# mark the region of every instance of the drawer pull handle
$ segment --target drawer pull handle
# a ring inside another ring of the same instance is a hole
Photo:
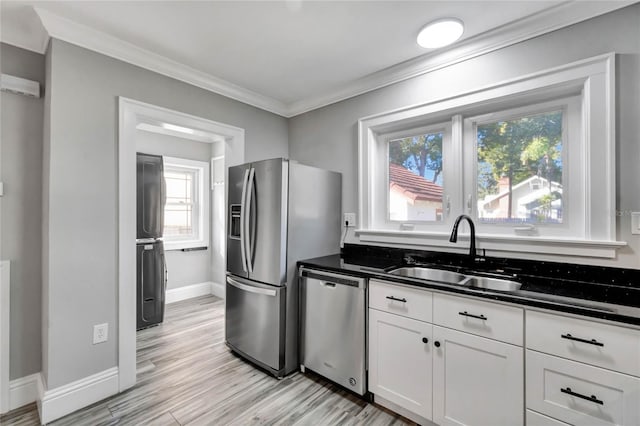
[[[386,298],[394,301],[398,301],[404,303],[408,302],[407,301],[405,298],[397,298],[393,296],[386,296]]]
[[[462,312],[459,312],[459,315],[463,316],[470,317],[483,320],[488,320],[486,319],[488,318],[481,314],[482,315],[478,315],[470,314],[466,311]]]
[[[568,334],[562,334],[561,337],[562,338],[570,340],[594,345],[602,347],[604,346],[604,344],[594,339],[589,340],[580,338],[574,337],[570,334],[566,333]]]
[[[571,388],[567,387],[566,389],[562,388],[560,389],[562,393],[565,393],[570,395],[576,397],[595,403],[600,405],[604,405],[604,401],[597,399],[596,395],[586,396],[572,391]]]

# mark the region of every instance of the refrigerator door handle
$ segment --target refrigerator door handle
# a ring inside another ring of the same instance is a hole
[[[276,290],[266,289],[261,288],[248,285],[239,282],[233,279],[234,278],[226,277],[229,284],[241,290],[252,293],[275,297],[277,293]]]
[[[253,250],[251,246],[251,232],[250,228],[251,208],[253,190],[254,185],[255,169],[251,167],[247,183],[247,191],[245,204],[246,208],[242,210],[246,211],[244,219],[245,221],[244,227],[246,232],[244,237],[246,240],[244,245],[246,252],[245,256],[246,260],[246,263],[249,274],[253,273],[252,258]]]
[[[244,174],[241,201],[240,224],[240,237],[241,249],[242,267],[244,272],[247,272],[246,245],[246,238],[245,219],[247,215],[247,205],[246,200],[249,170],[247,169]]]

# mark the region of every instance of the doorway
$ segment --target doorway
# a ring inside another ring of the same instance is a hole
[[[222,152],[211,159],[212,163],[217,162],[217,166],[223,165],[224,177],[227,167],[244,163],[244,129],[133,100],[120,97],[119,102],[118,175],[118,354],[118,380],[120,393],[136,384],[136,260],[135,248],[136,230],[136,185],[132,184],[136,179],[136,133],[141,127],[152,126],[180,132],[185,129],[219,144]],[[211,247],[220,252],[217,259],[224,265],[224,257],[225,241],[223,232],[218,241],[212,241]],[[212,215],[213,225],[226,229],[226,216],[223,209],[222,214]],[[222,205],[226,205],[226,189]]]

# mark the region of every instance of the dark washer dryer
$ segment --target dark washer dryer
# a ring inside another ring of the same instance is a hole
[[[137,330],[162,323],[164,315],[166,280],[167,276],[162,238],[164,225],[165,187],[162,156],[138,153],[137,158],[137,237],[136,241],[137,263]]]

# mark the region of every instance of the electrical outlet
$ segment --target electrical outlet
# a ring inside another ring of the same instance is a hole
[[[344,213],[344,223],[348,225],[345,226],[352,227],[356,227],[356,214],[354,213]]]
[[[94,325],[93,334],[93,344],[96,344],[106,342],[108,339],[108,323],[104,323],[102,324]]]

